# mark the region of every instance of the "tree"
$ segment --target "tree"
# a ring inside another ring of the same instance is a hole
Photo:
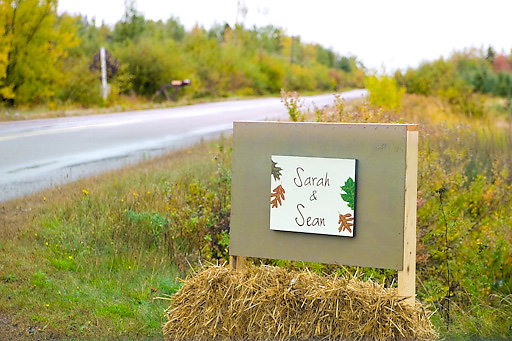
[[[253,28],[257,33],[258,38],[260,42],[260,46],[262,47],[264,51],[271,55],[280,55],[283,48],[282,43],[283,36],[283,32],[281,28],[277,28],[271,25],[267,25],[267,26],[259,28]]]
[[[126,40],[129,40],[133,41],[140,37],[144,35],[148,29],[147,21],[145,19],[143,15],[138,12],[136,8],[135,1],[131,0],[125,2],[125,12],[123,20],[120,22],[116,23],[113,33],[113,37],[114,41],[118,42],[122,42]]]
[[[3,15],[0,18],[0,37],[3,37],[0,40],[0,99],[9,100],[14,99],[13,87],[7,83],[7,70],[9,58],[11,47],[11,40],[12,36],[6,33],[7,21],[7,17]],[[6,13],[9,7],[8,1],[2,1],[0,4],[0,13]]]
[[[87,17],[80,16],[76,18],[76,33],[80,43],[69,50],[69,57],[73,58],[76,57],[87,57],[92,58],[93,55],[98,52],[101,46],[106,46],[109,41],[112,40],[112,32],[109,26],[103,24],[98,27],[96,25],[96,20],[93,18],[90,23]]]
[[[66,56],[68,48],[79,43],[76,38],[73,18],[64,16],[58,20],[56,14],[57,0],[15,0],[10,3],[2,1],[0,6],[0,24],[3,28],[0,50],[0,100],[7,101],[11,104],[21,104],[39,102],[47,100],[54,95],[60,77],[59,64]]]
[[[512,66],[508,59],[503,54],[499,54],[499,55],[495,57],[493,64],[493,69],[495,73],[506,72],[512,73]]]
[[[174,17],[172,17],[166,21],[166,32],[170,34],[172,38],[173,39],[177,41],[183,41],[183,40],[185,36],[185,30],[184,26],[180,23],[179,19]]]
[[[496,53],[492,46],[489,46],[487,50],[486,57],[486,59],[491,65],[494,61],[494,59],[496,55]]]
[[[318,62],[330,68],[334,68],[336,65],[337,57],[335,53],[331,50],[325,48],[320,45],[317,45],[317,51],[316,49],[317,56],[316,58]]]
[[[169,83],[174,79],[180,79],[189,78],[188,69],[178,45],[173,40],[169,40],[164,44],[160,44],[153,39],[148,38],[136,43],[130,41],[122,47],[118,47],[113,53],[119,60],[122,66],[124,63],[127,73],[131,79],[132,88],[137,94],[145,96],[152,96],[165,84]]]

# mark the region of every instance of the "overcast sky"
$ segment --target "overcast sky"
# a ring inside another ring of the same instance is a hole
[[[381,71],[383,65],[388,72],[398,68],[416,67],[423,61],[432,61],[442,56],[448,57],[455,51],[461,51],[465,48],[485,48],[492,45],[495,50],[509,55],[512,47],[512,0],[485,0],[481,1],[437,0],[422,1],[408,0],[355,0],[351,1],[321,0],[309,1],[291,0],[140,0],[135,2],[137,10],[147,19],[166,20],[172,16],[177,17],[187,30],[198,24],[208,29],[215,23],[233,25],[237,19],[247,27],[271,25],[283,28],[288,35],[299,35],[303,42],[318,43],[333,50],[342,55],[355,55],[368,68]],[[58,13],[82,14],[110,25],[122,19],[125,9],[125,0],[59,0]],[[247,8],[245,17],[237,8]]]

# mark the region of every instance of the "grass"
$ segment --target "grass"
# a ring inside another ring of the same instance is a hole
[[[222,139],[209,145],[203,144],[190,149],[117,171],[48,190],[31,196],[0,204],[0,313],[8,313],[19,326],[36,326],[34,336],[45,338],[160,338],[168,302],[154,298],[175,293],[182,284],[175,278],[186,276],[189,269],[201,262],[226,259],[229,240],[230,184],[231,157],[229,140]],[[333,108],[300,114],[300,119],[327,122],[408,122],[420,124],[420,154],[418,181],[417,297],[437,311],[432,318],[443,338],[512,338],[512,151],[510,118],[490,111],[482,118],[477,119],[465,116],[436,98],[403,95],[401,113],[378,109],[363,101],[346,103],[338,100]],[[293,268],[307,267],[318,273],[357,271],[361,269],[274,260],[253,260]],[[397,274],[392,270],[363,269],[363,278],[372,278],[393,285]]]
[[[48,105],[40,105],[32,107],[0,107],[0,122],[5,121],[12,121],[38,119],[56,118],[74,116],[93,115],[122,112],[127,111],[155,109],[166,108],[189,105],[222,100],[220,99],[210,99],[206,98],[196,99],[188,99],[186,98],[180,99],[175,102],[149,102],[143,99],[135,96],[121,96],[117,102],[106,106],[87,108],[72,104]]]
[[[172,232],[170,218],[173,210],[168,197],[171,184],[186,183],[185,179],[207,179],[218,171],[219,147],[202,144],[194,148],[136,166],[49,190],[24,198],[0,204],[1,221],[0,256],[0,294],[4,299],[0,303],[0,311],[9,314],[20,325],[37,325],[37,336],[55,338],[126,338],[161,337],[161,327],[165,320],[164,311],[167,307],[167,301],[154,298],[175,293],[182,285],[176,278],[186,276],[188,267],[186,258],[192,259],[188,253],[180,256],[170,254],[169,242]]]

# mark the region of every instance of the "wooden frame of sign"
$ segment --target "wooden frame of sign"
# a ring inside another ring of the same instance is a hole
[[[418,145],[418,125],[391,124],[292,123],[286,122],[234,122],[230,262],[233,269],[245,268],[245,257],[280,259],[394,269],[398,270],[398,294],[413,304],[415,295],[416,219]],[[342,216],[350,218],[342,222]]]

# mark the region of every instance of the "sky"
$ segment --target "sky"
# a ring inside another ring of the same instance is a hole
[[[227,23],[233,26],[235,22],[242,23],[246,27],[272,25],[283,28],[286,34],[301,37],[301,42],[316,43],[333,50],[343,56],[356,56],[368,69],[380,72],[392,72],[397,69],[417,68],[422,62],[432,61],[442,57],[447,58],[456,52],[473,48],[486,50],[490,45],[499,53],[510,54],[512,47],[512,0],[428,0],[351,0],[316,0],[312,1],[284,0],[137,0],[134,7],[147,19],[165,20],[175,16],[188,30],[197,24],[208,29],[215,23],[222,24]],[[112,25],[121,20],[125,11],[125,0],[59,0],[58,13],[83,14],[90,19],[95,18],[97,23]]]

